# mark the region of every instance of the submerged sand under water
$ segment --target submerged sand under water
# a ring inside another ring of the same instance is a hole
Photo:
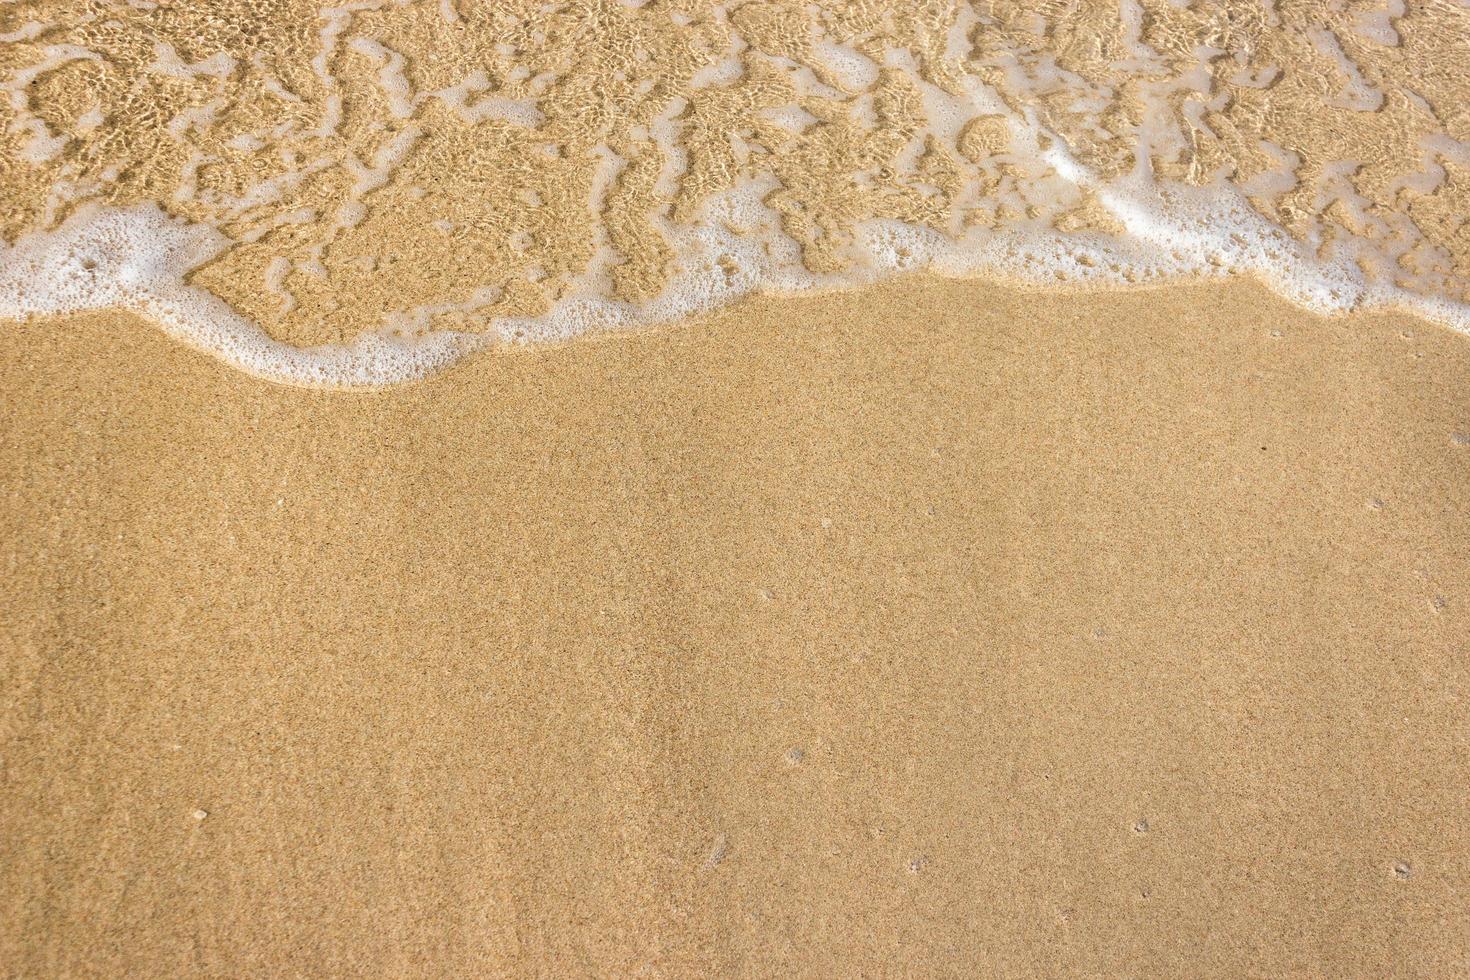
[[[487,352],[425,383],[373,393],[315,392],[261,384],[117,314],[28,324],[0,334],[0,603],[3,649],[0,960],[18,975],[771,975],[1458,976],[1470,961],[1466,615],[1470,607],[1470,344],[1401,316],[1312,317],[1248,284],[1063,299],[917,278],[838,297],[754,301],[678,329],[555,347]]]
[[[336,5],[25,0],[0,7],[0,238],[0,318],[121,306],[256,375],[305,384],[374,384],[420,376],[485,343],[561,339],[592,331],[668,322],[751,295],[859,285],[911,270],[1058,285],[1117,286],[1241,273],[1320,313],[1393,304],[1461,329],[1470,327],[1466,173],[1470,158],[1463,66],[1470,63],[1470,9],[1460,2],[1166,3],[1017,4],[1001,1],[886,4],[370,1]]]

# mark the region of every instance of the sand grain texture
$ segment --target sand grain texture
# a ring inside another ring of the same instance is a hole
[[[247,378],[121,314],[32,322],[0,330],[1,618],[0,962],[6,975],[720,975],[1454,976],[1470,971],[1467,660],[1470,347],[1449,332],[1390,315],[1323,321],[1246,284],[1068,298],[912,278],[838,297],[750,301],[673,330],[563,346],[490,352],[425,383],[369,394],[285,389]]]

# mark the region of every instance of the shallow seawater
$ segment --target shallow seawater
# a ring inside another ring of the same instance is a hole
[[[1248,273],[1297,304],[1327,313],[1392,304],[1470,330],[1470,132],[1470,7],[1460,0],[1350,2],[872,3],[353,0],[334,5],[275,0],[13,0],[0,6],[0,236],[0,317],[125,307],[254,375],[300,384],[383,384],[423,375],[486,343],[543,341],[676,319],[753,294],[856,286],[912,269],[1076,289]]]

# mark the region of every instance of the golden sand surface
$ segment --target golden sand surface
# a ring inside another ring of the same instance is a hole
[[[1470,976],[1470,386],[1470,288],[1470,8],[1461,0],[798,3],[785,0],[0,0],[0,976],[1301,976]]]
[[[0,679],[0,971],[9,976],[1459,976],[1470,972],[1470,825],[1466,707],[1470,683],[1470,348],[1461,337],[1394,314],[1319,319],[1247,283],[1064,297],[915,277],[837,296],[752,300],[671,329],[565,345],[491,350],[428,382],[364,394],[281,388],[244,376],[127,315],[37,320],[0,329]]]

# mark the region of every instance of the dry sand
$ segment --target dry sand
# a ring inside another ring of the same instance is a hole
[[[666,332],[486,354],[428,382],[372,394],[283,389],[248,378],[122,314],[26,323],[0,329],[3,780],[0,796],[0,959],[6,976],[926,975],[1435,976],[1470,973],[1470,814],[1466,801],[1470,582],[1470,343],[1446,331],[1385,314],[1324,321],[1247,284],[1048,298],[985,285],[912,280],[826,298],[751,301]]]

